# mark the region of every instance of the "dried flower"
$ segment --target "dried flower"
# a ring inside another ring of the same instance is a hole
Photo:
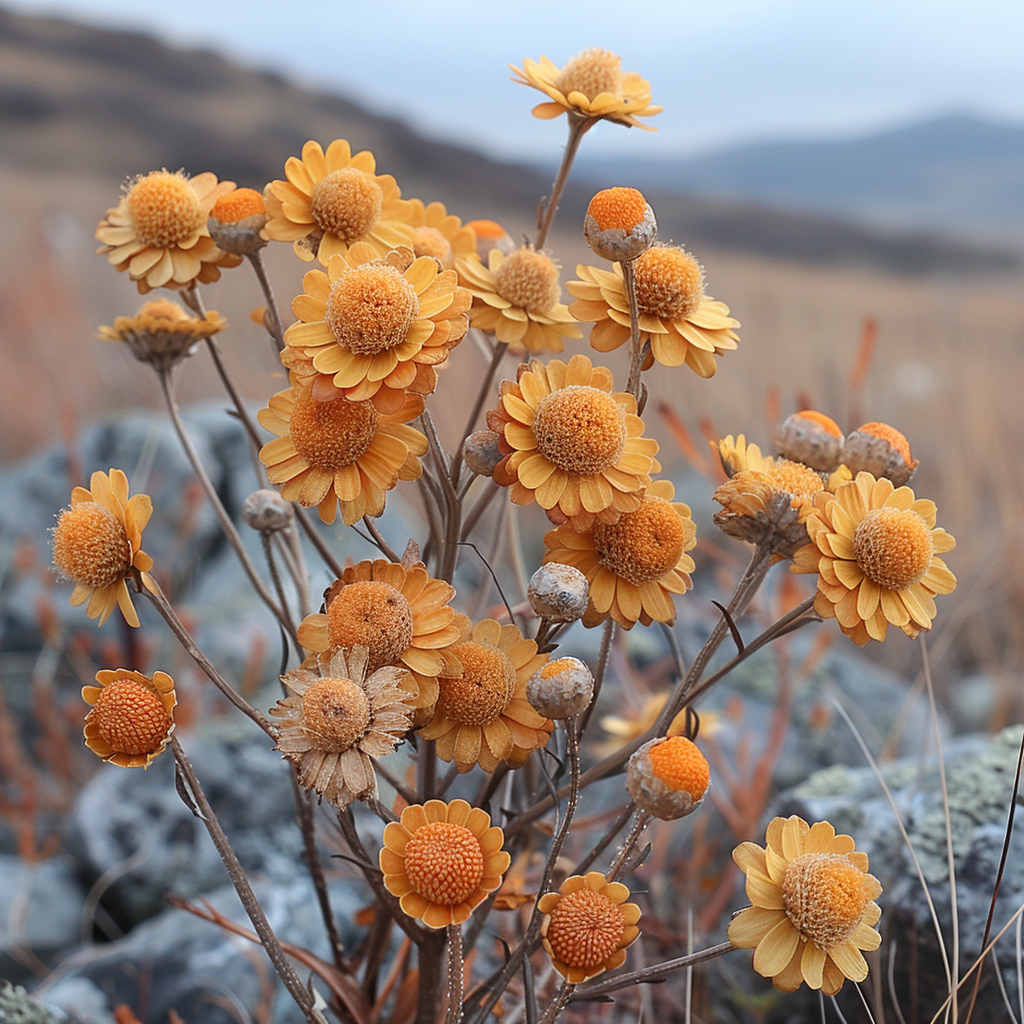
[[[641,809],[663,820],[674,820],[689,814],[699,807],[708,791],[710,771],[706,758],[692,741],[681,735],[657,738],[644,744],[633,754],[628,763],[626,784],[629,794]]]
[[[800,516],[801,502],[786,490],[779,488],[770,473],[748,470],[737,473],[728,481],[717,488],[712,498],[724,507],[714,515],[714,522],[728,535],[759,546],[767,546],[773,555],[788,559],[800,547],[808,543],[807,530]],[[818,490],[822,481],[817,478]]]
[[[211,236],[218,247],[227,252],[240,256],[253,255],[268,244],[261,234],[269,218],[262,194],[250,188],[238,188],[221,196],[211,210],[207,225]]]
[[[620,262],[634,260],[656,240],[657,226],[653,211],[641,192],[633,188],[615,187],[599,191],[590,201],[584,221],[584,234],[588,243],[596,254],[609,261]]]
[[[585,575],[573,565],[550,562],[534,572],[530,579],[528,589],[528,599],[534,612],[542,618],[555,623],[574,622],[585,614],[589,600],[589,584]]]
[[[833,420],[821,413],[811,410],[803,410],[788,417],[780,427],[777,437],[777,447],[783,458],[798,462],[820,472],[831,473],[838,467],[844,440],[842,432]]]
[[[278,492],[267,489],[261,489],[249,494],[243,505],[243,517],[248,525],[255,530],[266,533],[287,529],[294,521],[294,510],[290,502],[286,501]]]
[[[152,677],[127,669],[101,670],[95,676],[98,685],[82,687],[82,698],[93,708],[86,717],[84,731],[86,746],[104,760],[122,767],[147,767],[164,749],[174,730],[173,714],[176,698],[173,679],[164,672],[155,672]]]
[[[100,326],[98,334],[102,339],[126,343],[137,360],[151,364],[157,371],[166,371],[188,356],[194,354],[201,341],[218,333],[226,327],[226,320],[215,311],[208,311],[204,317],[194,317],[174,301],[163,299],[145,303],[134,317],[117,317],[112,327]]]
[[[533,708],[542,716],[556,720],[562,720],[581,714],[589,705],[593,697],[594,679],[587,665],[575,657],[564,657],[547,663],[531,677],[527,685],[526,696]]]
[[[868,472],[878,478],[887,477],[897,488],[907,484],[912,477],[919,462],[912,457],[908,441],[902,433],[884,423],[870,422],[863,425],[848,435],[841,451],[840,459],[854,476],[861,472]]]
[[[463,460],[471,471],[481,476],[492,477],[495,468],[505,456],[499,448],[500,435],[494,431],[488,429],[474,432],[467,437],[463,447]]]

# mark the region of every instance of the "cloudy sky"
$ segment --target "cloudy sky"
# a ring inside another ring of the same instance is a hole
[[[624,3],[620,0],[516,0],[510,3],[338,0],[299,0],[287,15],[280,0],[181,0],[156,6],[132,0],[15,0],[13,7],[26,12],[59,14],[102,24],[152,31],[177,44],[213,47],[251,65],[279,70],[307,85],[343,92],[376,108],[404,116],[423,130],[515,158],[542,156],[561,143],[564,128],[530,118],[528,110],[542,95],[510,83],[505,65],[545,54],[560,65],[584,47],[603,46],[622,54],[624,70],[637,70],[652,82],[653,100],[667,109],[655,120],[659,133],[628,133],[604,124],[587,139],[590,152],[614,153],[627,143],[633,153],[695,153],[735,143],[764,139],[838,137],[895,126],[931,115],[966,112],[1024,124],[1024,5],[1020,0],[869,0],[841,4],[832,0],[719,0],[701,5],[685,0]]]

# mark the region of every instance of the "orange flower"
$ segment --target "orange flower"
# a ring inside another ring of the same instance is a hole
[[[84,686],[81,697],[92,707],[86,718],[84,731],[86,746],[104,760],[122,767],[147,767],[164,749],[174,729],[173,710],[177,702],[172,677],[162,672],[157,672],[151,677],[126,669],[100,671],[96,675],[97,686]]]
[[[685,736],[675,735],[652,740],[640,747],[631,757],[627,766],[627,788],[632,798],[642,810],[664,820],[674,820],[689,814],[698,808],[706,795],[710,781],[710,770],[707,760],[697,746]]]
[[[102,326],[98,330],[102,339],[126,343],[136,359],[150,364],[158,370],[167,370],[195,352],[201,341],[218,333],[226,327],[226,320],[215,311],[208,311],[203,318],[193,316],[174,301],[163,299],[145,303],[133,317],[117,317],[112,327]]]

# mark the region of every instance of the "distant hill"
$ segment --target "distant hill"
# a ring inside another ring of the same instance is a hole
[[[176,49],[146,35],[0,11],[0,174],[12,176],[5,187],[63,173],[115,185],[133,174],[160,167],[207,170],[256,188],[282,175],[284,162],[310,137],[326,142],[339,136],[375,153],[380,171],[394,174],[406,195],[441,200],[466,219],[483,216],[501,219],[514,232],[529,231],[538,199],[548,191],[556,155],[546,170],[497,162],[469,149],[424,138],[402,120],[374,115],[340,96],[304,89],[273,73],[244,68],[211,51]],[[1015,268],[1019,257],[1004,246],[960,242],[938,232],[874,231],[836,217],[849,212],[837,206],[783,213],[762,203],[680,195],[674,170],[647,165],[662,236],[699,246],[826,264],[866,264],[890,271],[923,272],[953,268],[981,273]],[[578,180],[567,190],[559,220],[563,230],[580,223],[593,187]],[[608,184],[621,174],[613,164],[601,163]],[[83,220],[96,221],[92,206]],[[639,168],[631,167],[632,180],[639,180]]]
[[[699,158],[647,161],[640,167],[626,160],[580,165],[585,173],[606,177],[610,170],[642,187],[662,189],[679,194],[698,194],[842,216],[889,231],[933,230],[975,239],[1001,239],[1024,246],[1024,126],[991,122],[968,116],[948,116],[881,133],[838,141],[814,142],[772,142],[731,148]]]

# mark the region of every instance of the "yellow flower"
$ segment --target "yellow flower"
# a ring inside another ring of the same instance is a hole
[[[611,372],[603,367],[594,367],[588,357],[577,354],[567,364],[559,360],[519,366],[518,382],[503,381],[500,406],[487,414],[488,426],[501,436],[500,449],[507,457],[494,469],[493,479],[509,489],[512,502],[523,505],[536,501],[556,524],[568,522],[579,531],[590,529],[595,522],[616,522],[622,514],[639,508],[645,488],[651,484],[650,473],[659,471],[657,441],[643,437],[644,423],[636,413],[636,400],[628,393],[614,393]]]
[[[150,677],[128,669],[100,670],[96,675],[97,686],[84,686],[81,697],[93,708],[86,717],[84,732],[86,746],[104,760],[122,767],[147,767],[164,749],[174,729],[173,715],[176,699],[173,680],[168,674],[157,671]]]
[[[594,120],[603,119],[630,126],[655,130],[637,120],[638,117],[650,117],[662,112],[663,107],[652,105],[650,84],[636,73],[622,73],[621,58],[610,51],[599,48],[591,48],[581,52],[560,69],[546,57],[542,56],[539,63],[528,58],[524,60],[522,70],[510,64],[510,69],[519,77],[512,80],[539,90],[549,96],[549,101],[536,106],[531,113],[538,118],[553,119],[566,112]]]
[[[107,255],[108,261],[120,271],[127,271],[142,295],[157,287],[177,289],[200,283],[212,283],[220,278],[220,267],[237,266],[241,261],[240,257],[226,253],[217,247],[210,236],[207,223],[211,209],[219,197],[235,188],[233,181],[219,182],[214,174],[207,172],[191,178],[182,173],[163,170],[137,177],[128,187],[118,206],[107,211],[94,236],[103,244],[96,252]]]
[[[331,259],[326,273],[313,269],[304,276],[304,292],[292,302],[292,310],[300,320],[285,331],[285,364],[303,378],[311,377],[317,399],[323,401],[342,395],[352,401],[372,400],[380,413],[397,413],[406,402],[406,391],[424,396],[436,388],[436,368],[466,334],[471,298],[465,289],[458,287],[455,271],[443,271],[432,256],[416,257],[408,247],[390,251],[383,260],[369,244],[360,241]]]
[[[582,620],[585,627],[598,625],[610,616],[628,630],[638,621],[647,626],[656,621],[672,624],[675,620],[675,610],[671,595],[683,593],[692,586],[689,574],[695,567],[687,553],[696,543],[695,528],[687,505],[671,502],[675,487],[668,481],[656,481],[649,488],[636,512],[624,514],[616,524],[596,523],[591,532],[578,533],[567,524],[547,533],[544,538],[547,550],[543,561],[572,564],[586,575],[590,584],[590,605]]]
[[[281,677],[290,694],[269,710],[281,729],[276,748],[299,768],[298,782],[340,807],[376,794],[376,779],[371,758],[388,755],[410,729],[412,710],[406,702],[407,692],[401,685],[404,669],[390,666],[372,670],[367,661],[367,648],[358,646],[348,651],[339,651],[322,661],[317,672],[299,668]]]
[[[447,804],[437,799],[405,808],[399,822],[391,822],[385,827],[379,861],[386,889],[399,899],[402,911],[436,930],[465,922],[475,907],[501,886],[502,876],[509,868],[511,856],[503,849],[504,835],[500,827],[490,825],[490,815],[460,799]]]
[[[368,150],[353,155],[347,140],[337,139],[329,145],[325,154],[319,143],[311,140],[304,145],[301,158],[289,157],[285,165],[286,181],[276,180],[266,185],[265,196],[269,218],[263,234],[269,240],[292,241],[297,255],[307,262],[316,258],[326,266],[333,255],[344,255],[350,245],[363,240],[381,257],[393,248],[411,243],[412,231],[406,222],[411,212],[409,202],[401,200],[400,190],[391,175],[377,175],[375,158]]]
[[[439,693],[432,720],[419,732],[423,739],[436,741],[436,755],[446,761],[454,761],[460,773],[467,772],[477,763],[484,771],[493,772],[503,760],[512,767],[521,767],[533,750],[545,746],[554,724],[536,712],[526,698],[528,680],[548,661],[548,654],[538,654],[536,641],[524,637],[515,625],[501,625],[493,620],[485,620],[473,627],[465,621],[460,643],[450,650],[462,668],[460,676],[442,676],[438,679]]]
[[[447,270],[454,269],[456,260],[474,255],[477,250],[477,234],[471,225],[463,225],[459,217],[448,213],[443,203],[433,202],[425,206],[421,200],[412,198],[408,222],[413,231],[411,246],[416,256],[431,256],[440,261],[443,268]]]
[[[943,529],[935,529],[936,505],[927,499],[917,499],[909,487],[895,488],[889,479],[878,480],[865,471],[838,488],[835,495],[819,491],[805,522],[811,543],[794,554],[793,572],[819,573],[815,609],[823,618],[836,618],[843,633],[861,647],[871,639],[884,640],[890,622],[912,638],[930,629],[935,612],[934,595],[953,592],[957,579],[937,555],[954,549],[956,540]]]
[[[138,494],[130,498],[127,477],[120,469],[111,469],[109,475],[100,471],[91,474],[90,489],[75,487],[71,496],[71,507],[61,512],[53,537],[53,561],[61,575],[77,584],[69,601],[74,607],[88,601],[87,617],[99,619],[99,626],[107,620],[115,606],[119,606],[128,624],[138,628],[139,622],[125,581],[128,576],[144,579],[153,565],[153,559],[141,549],[141,535],[152,514],[152,501],[147,494]]]
[[[457,265],[460,281],[475,299],[470,314],[472,326],[495,334],[499,342],[508,343],[513,351],[539,352],[545,350],[562,352],[564,338],[578,338],[582,335],[565,305],[560,302],[559,267],[548,255],[527,245],[519,248],[507,255],[497,249],[490,250],[486,267],[477,257],[459,260]]]
[[[226,327],[226,320],[215,311],[208,311],[203,318],[192,316],[176,302],[163,299],[145,303],[133,317],[117,317],[112,327],[104,326],[99,327],[99,336],[107,340],[126,343],[138,360],[149,363],[159,370],[167,370],[194,352],[201,341],[218,333]]]
[[[833,825],[823,821],[810,826],[798,816],[774,818],[767,828],[765,849],[749,841],[734,849],[733,858],[746,875],[746,892],[753,905],[735,915],[727,931],[734,948],[754,948],[753,967],[761,975],[772,979],[775,989],[793,993],[803,982],[829,996],[837,994],[846,978],[859,982],[865,979],[869,970],[861,951],[878,949],[881,935],[874,929],[882,913],[875,901],[882,887],[868,871],[868,855],[855,851],[855,842],[849,835],[836,835]]]
[[[259,457],[268,470],[269,481],[279,486],[283,497],[307,507],[317,506],[322,521],[333,523],[340,505],[343,521],[350,526],[365,515],[378,516],[384,511],[385,493],[402,480],[416,480],[423,472],[418,457],[427,451],[426,437],[405,423],[423,413],[422,398],[409,395],[399,412],[382,416],[369,401],[353,402],[343,398],[322,402],[316,400],[308,387],[294,386],[273,396],[257,417],[261,425],[279,436],[262,447]]]
[[[641,915],[638,905],[626,902],[631,893],[623,883],[609,881],[600,871],[567,877],[557,892],[546,893],[539,899],[538,908],[544,915],[541,926],[542,941],[555,969],[571,984],[576,984],[618,967],[626,960],[626,949],[639,935],[637,924]]]
[[[727,305],[704,294],[703,270],[693,257],[680,248],[658,244],[645,250],[633,263],[639,313],[640,341],[650,341],[651,353],[645,364],[646,369],[655,361],[673,367],[685,364],[704,379],[713,376],[717,370],[716,357],[737,347],[739,322],[730,317]],[[620,263],[616,263],[610,271],[582,265],[576,267],[581,280],[569,282],[566,287],[577,300],[569,306],[569,312],[580,321],[594,321],[589,343],[598,352],[609,352],[626,343],[630,336],[629,307]]]

